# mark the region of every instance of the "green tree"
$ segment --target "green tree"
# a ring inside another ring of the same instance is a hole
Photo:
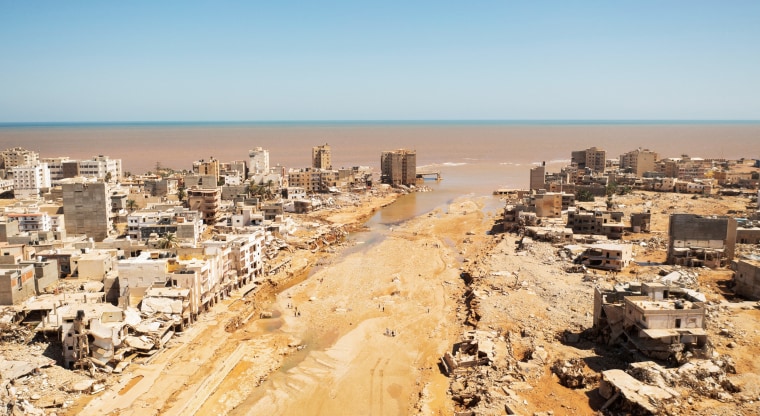
[[[618,193],[618,187],[617,183],[613,182],[609,184],[608,184],[606,188],[606,195],[609,197]]]
[[[160,239],[158,243],[158,247],[162,249],[170,249],[177,248],[179,244],[178,240],[175,234],[170,232],[166,234]]]
[[[580,190],[576,192],[576,201],[583,202],[593,202],[594,200],[594,196],[590,191],[583,189],[585,190]]]
[[[126,206],[128,211],[131,212],[135,211],[137,208],[137,204],[135,200],[133,199],[128,199],[126,202]]]
[[[187,194],[186,193],[185,188],[186,187],[182,186],[178,188],[177,193],[177,197],[179,201],[183,201],[185,198]]]

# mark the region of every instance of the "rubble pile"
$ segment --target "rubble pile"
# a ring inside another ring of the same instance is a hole
[[[467,331],[462,342],[454,345],[451,353],[447,352],[441,359],[441,368],[452,380],[450,384],[450,394],[458,406],[458,414],[484,414],[500,413],[505,409],[519,409],[526,401],[518,395],[517,391],[527,391],[533,389],[526,380],[541,376],[549,354],[540,346],[526,352],[525,359],[521,361],[513,357],[510,339],[514,337],[520,338],[521,334],[511,333],[503,336],[487,331]]]
[[[612,370],[603,372],[599,387],[599,394],[608,400],[602,408],[622,412],[629,412],[633,414],[678,414],[687,409],[694,402],[693,395],[697,395],[723,402],[730,402],[734,400],[733,394],[740,392],[740,388],[730,381],[727,375],[735,372],[731,358],[727,356],[719,356],[710,360],[693,360],[676,368],[666,368],[652,361],[632,363],[626,371]]]
[[[33,332],[26,328],[17,324],[0,322],[0,343],[7,343],[26,344],[33,338],[34,334]]]
[[[36,342],[27,346],[26,351],[20,351],[16,348],[11,348],[6,344],[0,346],[0,354],[5,358],[0,363],[0,407],[13,415],[41,415],[50,414],[57,409],[65,409],[71,406],[78,397],[83,394],[89,394],[97,392],[110,382],[109,376],[100,374],[95,377],[85,371],[68,371],[57,365],[56,361],[45,356],[51,349],[51,345],[44,342]]]
[[[561,384],[566,387],[574,389],[585,388],[591,385],[595,385],[599,378],[598,374],[591,374],[586,372],[585,368],[585,364],[583,360],[578,358],[567,360],[556,360],[551,367],[551,371],[558,377]]]

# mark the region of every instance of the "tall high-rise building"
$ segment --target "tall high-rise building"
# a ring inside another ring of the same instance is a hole
[[[74,178],[61,181],[63,197],[63,207],[65,218],[66,232],[72,234],[83,234],[97,241],[101,241],[107,237],[111,227],[111,220],[109,216],[110,208],[110,198],[108,194],[108,185],[103,182],[90,181],[83,178]]]
[[[45,163],[38,163],[34,165],[26,165],[13,167],[11,170],[13,175],[14,189],[14,196],[17,198],[31,198],[40,196],[40,191],[51,186],[50,171]]]
[[[269,151],[260,147],[257,147],[249,151],[249,175],[265,174],[269,173]]]
[[[646,149],[637,148],[639,149],[628,152],[620,156],[619,161],[619,168],[623,170],[627,170],[639,177],[643,177],[645,172],[653,172],[656,168],[656,163],[659,157],[657,153]]]
[[[595,172],[604,172],[606,167],[606,151],[595,147],[592,147],[588,149],[579,151],[572,151],[571,156],[571,163],[576,164],[580,170],[587,168]]]
[[[201,176],[208,175],[214,176],[217,183],[218,183],[220,176],[220,162],[212,157],[207,161],[202,159],[198,161],[193,162],[193,172]]]
[[[530,190],[534,190],[545,189],[546,183],[545,161],[539,166],[537,166],[530,169]]]
[[[331,150],[328,144],[317,146],[312,148],[312,167],[318,169],[332,170],[331,157]]]
[[[414,185],[416,182],[416,151],[412,150],[401,149],[393,151],[385,151],[381,153],[381,183],[388,184],[395,186],[402,185]]]

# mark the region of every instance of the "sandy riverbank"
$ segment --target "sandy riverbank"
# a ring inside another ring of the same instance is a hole
[[[601,275],[594,281],[585,280],[581,274],[566,273],[556,246],[539,242],[520,254],[515,251],[515,236],[486,234],[495,222],[481,211],[483,200],[463,198],[447,207],[394,226],[379,242],[338,249],[335,253],[298,250],[291,253],[291,267],[271,277],[273,284],[244,299],[241,292],[223,302],[148,364],[131,366],[116,385],[95,397],[86,407],[78,407],[82,414],[154,415],[209,414],[253,415],[258,414],[390,414],[448,415],[458,410],[450,392],[465,388],[440,373],[437,361],[470,326],[498,335],[495,366],[483,370],[480,414],[503,414],[505,402],[522,414],[552,411],[554,415],[595,414],[604,402],[596,392],[596,384],[574,390],[562,386],[548,367],[557,360],[582,359],[588,373],[626,366],[625,359],[614,350],[600,349],[592,343],[566,344],[560,340],[565,329],[577,333],[591,326],[593,285],[619,281],[655,279],[658,266],[634,266],[615,278]],[[739,374],[733,377],[748,397],[757,394],[757,380],[758,310],[709,308],[714,315],[707,327],[719,353],[733,355]],[[639,193],[615,200],[626,213],[647,208],[653,211],[653,233],[625,236],[630,240],[663,239],[669,212],[692,212],[722,214],[746,204],[742,199],[685,198],[668,194]],[[379,198],[368,204],[310,215],[308,221],[330,221],[351,226],[390,201]],[[698,414],[739,414],[753,409],[751,402],[721,403],[682,392],[693,400],[682,409]],[[720,284],[731,272],[699,270],[699,287],[715,305],[727,299]],[[665,258],[661,244],[635,250],[638,260]],[[460,276],[462,268],[475,276],[469,311],[463,296],[466,288]],[[259,310],[273,311],[273,319],[257,319]],[[726,326],[738,335],[729,339],[718,333]],[[241,317],[253,316],[233,329],[227,324]],[[538,366],[529,363],[533,355],[543,357]]]
[[[312,414],[406,414],[421,406],[425,413],[450,413],[452,406],[447,396],[448,381],[437,369],[438,358],[459,335],[460,327],[453,324],[462,290],[459,270],[461,254],[475,248],[474,236],[466,237],[468,232],[483,238],[489,225],[475,201],[461,201],[448,208],[409,221],[397,227],[379,244],[355,248],[346,256],[302,250],[293,251],[291,267],[271,277],[272,285],[245,299],[240,292],[218,306],[149,363],[131,366],[116,385],[71,411],[89,414],[303,414],[304,410]],[[347,209],[314,214],[310,217],[353,226],[393,200],[392,195]],[[233,319],[253,314],[253,318],[232,329],[227,324]],[[275,319],[256,319],[262,309],[274,311]],[[316,261],[323,264],[315,274],[305,280]],[[396,333],[396,337],[385,335],[386,328]]]

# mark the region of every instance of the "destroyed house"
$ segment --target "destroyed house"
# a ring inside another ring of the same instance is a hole
[[[646,212],[644,213],[632,213],[630,217],[631,228],[634,233],[646,233],[650,232],[651,228],[651,213]]]
[[[574,233],[581,234],[604,235],[611,239],[619,239],[623,236],[624,226],[622,220],[623,216],[623,212],[611,212],[595,210],[596,211],[571,211],[568,212],[568,218],[567,227],[572,229]]]
[[[538,227],[530,226],[525,228],[525,235],[539,241],[545,241],[555,243],[569,243],[573,241],[573,233],[571,229],[567,228],[543,227]]]
[[[190,289],[184,288],[151,288],[147,290],[140,306],[140,310],[143,314],[150,315],[162,314],[171,319],[174,327],[178,330],[183,331],[187,325],[193,321],[191,313],[190,296]]]
[[[681,360],[685,351],[704,352],[707,342],[707,334],[705,330],[705,309],[703,304],[681,289],[657,283],[644,283],[639,286],[633,283],[628,286],[618,286],[612,291],[596,288],[594,298],[594,325],[601,333],[601,341],[610,345],[618,342],[629,343],[647,356],[664,360],[673,358]]]
[[[55,315],[60,325],[61,340],[63,348],[64,367],[71,368],[81,360],[89,357],[97,364],[104,366],[114,358],[115,349],[119,347],[127,334],[124,310],[107,303],[72,303],[56,308]]]
[[[737,223],[735,219],[729,217],[703,216],[691,214],[672,214],[670,218],[669,231],[669,242],[667,260],[668,264],[695,267],[705,266],[711,268],[724,267],[729,265],[734,256],[737,230]]]

